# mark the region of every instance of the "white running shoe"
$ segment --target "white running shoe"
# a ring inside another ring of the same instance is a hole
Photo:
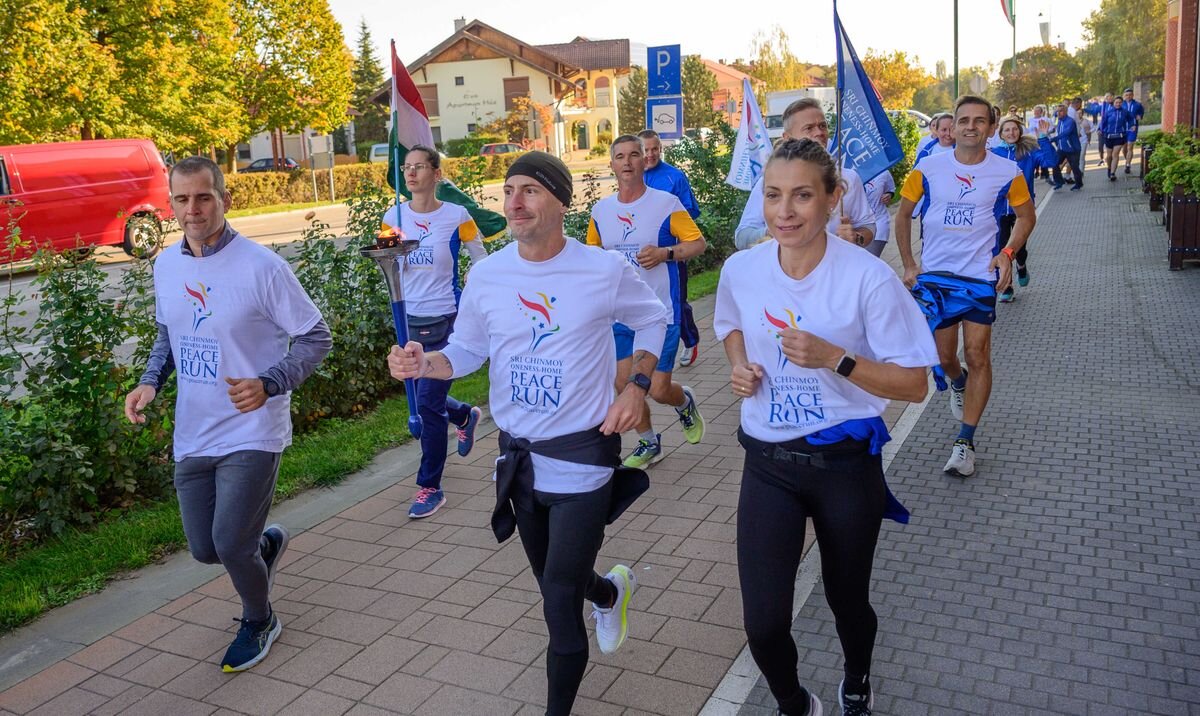
[[[965,400],[965,395],[966,387],[960,390],[951,385],[949,392],[950,408],[955,419],[961,422],[963,419]]]
[[[613,607],[603,609],[593,605],[593,617],[596,622],[595,632],[600,650],[606,654],[614,653],[624,642],[628,633],[628,616],[627,611],[630,599],[636,588],[636,578],[628,566],[617,564],[605,577],[616,586],[616,596]]]
[[[960,438],[956,440],[953,446],[951,456],[944,468],[945,473],[962,477],[969,477],[975,473],[975,451],[968,441]]]

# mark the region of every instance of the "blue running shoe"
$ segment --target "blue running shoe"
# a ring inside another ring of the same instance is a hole
[[[473,447],[475,440],[475,430],[482,415],[481,409],[474,405],[470,410],[466,424],[457,428],[457,438],[458,442],[457,449],[458,454],[462,457],[467,457]]]
[[[272,588],[281,558],[288,546],[290,536],[286,528],[276,522],[267,526],[263,533],[265,543],[262,548],[262,555],[268,570],[268,594]]]
[[[233,673],[247,670],[264,660],[268,654],[271,646],[281,633],[282,626],[273,609],[271,615],[265,620],[256,622],[244,619],[234,619],[242,624],[234,640],[228,649],[221,663],[222,669],[225,673]]]
[[[438,510],[446,501],[446,497],[441,489],[429,487],[425,487],[420,489],[412,502],[408,516],[416,519],[428,517]]]

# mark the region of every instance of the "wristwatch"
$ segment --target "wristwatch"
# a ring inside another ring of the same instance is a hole
[[[273,380],[267,377],[259,377],[263,385],[264,391],[268,397],[273,397],[277,396],[281,393],[280,386]]]
[[[673,247],[668,247],[668,261],[675,261],[674,251]]]
[[[836,373],[844,377],[849,377],[856,366],[856,355],[852,352],[846,351],[839,361],[835,369]]]
[[[650,392],[651,384],[651,379],[643,373],[634,373],[629,377],[629,382],[644,390],[647,394]]]

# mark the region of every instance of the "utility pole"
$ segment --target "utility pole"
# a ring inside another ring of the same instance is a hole
[[[958,14],[958,0],[953,0],[954,44],[954,55],[953,59],[954,67],[954,96],[956,100],[960,95],[959,60],[958,53],[959,49]]]
[[[1015,0],[1009,0],[1009,4],[1011,12],[1010,16],[1012,28],[1012,55],[1010,67],[1010,72],[1015,74],[1016,66],[1016,31],[1015,8]]]

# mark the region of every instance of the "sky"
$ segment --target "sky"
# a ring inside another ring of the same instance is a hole
[[[400,60],[409,64],[452,34],[454,18],[478,19],[528,44],[564,43],[580,35],[595,39],[625,38],[646,45],[680,44],[683,54],[699,54],[709,60],[749,59],[754,35],[778,23],[787,33],[793,53],[803,61],[824,64],[835,63],[831,0],[796,0],[789,5],[799,8],[791,17],[765,10],[783,4],[761,3],[756,12],[739,12],[739,3],[708,0],[691,5],[695,8],[724,6],[735,9],[720,17],[713,11],[679,12],[679,2],[664,2],[663,20],[656,22],[654,13],[589,11],[569,12],[570,5],[554,6],[498,3],[493,0],[457,0],[428,2],[417,0],[329,0],[332,11],[344,29],[348,46],[356,49],[361,19],[366,19],[377,48],[377,58],[387,67],[388,40],[395,39]],[[938,60],[944,60],[949,73],[953,66],[953,0],[921,0],[905,3],[894,0],[839,0],[839,10],[847,34],[861,58],[870,48],[879,51],[903,50],[932,72]],[[964,67],[994,63],[1012,56],[1012,30],[1004,18],[1000,0],[959,0],[959,66]],[[1100,4],[1098,0],[1016,0],[1017,51],[1040,42],[1038,13],[1051,22],[1050,42],[1064,42],[1071,53],[1084,43],[1082,21]],[[896,12],[904,4],[912,10]],[[507,9],[514,6],[522,8],[518,13]]]

